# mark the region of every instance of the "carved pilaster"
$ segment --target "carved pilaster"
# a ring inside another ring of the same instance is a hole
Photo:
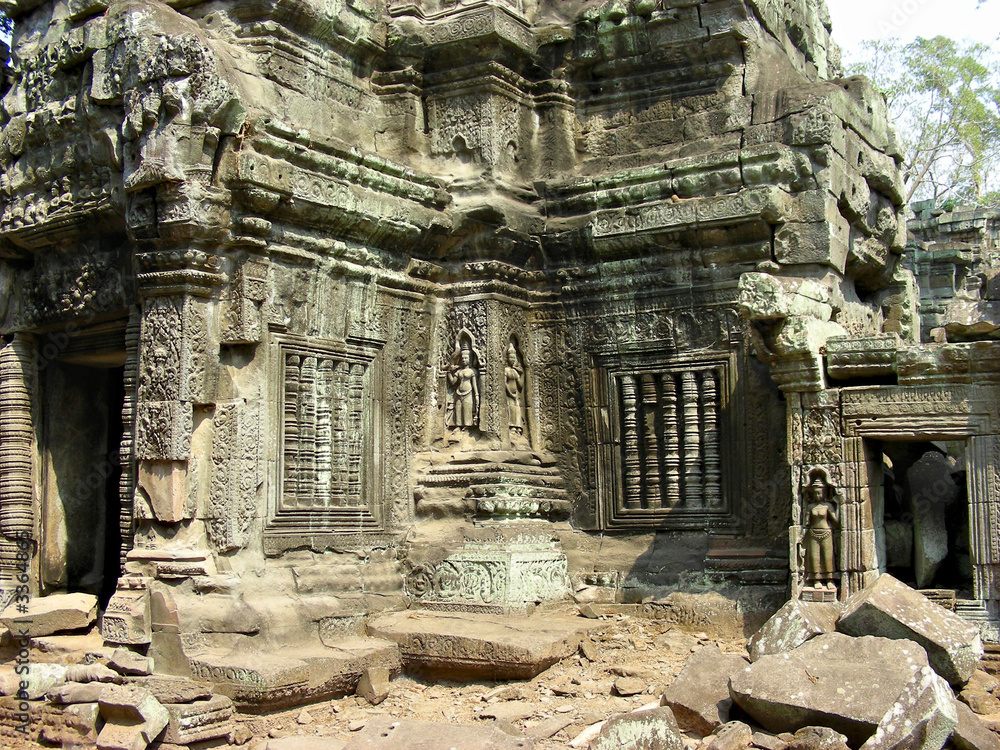
[[[136,409],[138,371],[138,356],[140,332],[140,315],[138,309],[133,308],[125,331],[125,344],[126,356],[123,375],[123,387],[124,395],[122,409],[123,436],[119,451],[121,468],[119,491],[121,510],[119,519],[121,538],[121,564],[124,571],[127,554],[133,547],[133,529],[134,510],[133,501],[137,479],[136,475],[135,450]]]
[[[24,568],[23,560],[19,565],[18,552],[33,554],[33,545],[18,545],[18,541],[34,538],[35,513],[32,447],[34,432],[31,411],[31,403],[35,380],[35,351],[33,338],[18,333],[11,341],[0,348],[0,537],[0,606],[6,606],[13,595],[16,584],[16,574]],[[30,584],[34,592],[36,585],[33,575]]]

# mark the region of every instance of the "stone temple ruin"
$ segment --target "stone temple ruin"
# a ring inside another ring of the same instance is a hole
[[[513,617],[558,600],[627,601],[709,585],[820,602],[844,600],[888,571],[945,601],[995,640],[1000,621],[1000,480],[997,216],[920,208],[908,244],[898,144],[881,99],[863,78],[843,78],[824,5],[819,0],[189,0],[6,0],[15,25],[12,70],[5,74],[0,143],[0,603],[77,592],[99,597],[103,640],[153,654],[160,668],[209,680],[241,704],[265,709],[352,690],[364,664],[441,659],[448,642],[371,626],[380,614],[408,608]],[[468,668],[504,662],[503,653],[483,651],[459,659]]]

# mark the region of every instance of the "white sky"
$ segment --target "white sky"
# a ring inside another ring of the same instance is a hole
[[[995,44],[1000,34],[1000,0],[987,0],[977,9],[977,0],[826,0],[833,22],[833,36],[843,50],[845,63],[850,60],[852,50],[864,40],[897,37],[906,43],[917,37],[949,36],[956,39]]]

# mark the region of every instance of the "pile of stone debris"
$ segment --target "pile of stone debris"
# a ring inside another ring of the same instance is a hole
[[[155,739],[162,750],[185,750],[195,743],[229,737],[235,732],[233,703],[228,697],[214,694],[210,687],[185,678],[153,674],[153,660],[124,648],[107,648],[93,627],[97,616],[97,597],[84,594],[67,594],[34,599],[28,614],[10,618],[5,610],[2,621],[9,631],[4,639],[13,639],[13,648],[19,652],[18,641],[31,642],[31,652],[22,652],[0,668],[0,746],[12,747],[26,735],[57,747],[96,747],[111,749],[145,750]]]
[[[634,678],[636,689],[625,690],[630,677],[617,677],[609,687],[611,698],[606,698],[607,712],[573,729],[567,712],[528,728],[519,728],[512,715],[497,708],[479,710],[479,719],[493,714],[497,720],[472,726],[426,721],[431,713],[397,700],[391,713],[376,715],[390,689],[388,673],[376,685],[363,679],[355,699],[331,701],[323,706],[346,719],[350,700],[372,707],[367,720],[343,721],[340,737],[272,734],[236,713],[230,699],[191,679],[153,674],[151,661],[133,651],[106,647],[92,628],[97,603],[81,594],[45,598],[33,605],[31,644],[47,653],[18,675],[15,658],[0,673],[0,747],[26,747],[15,732],[24,702],[39,741],[55,746],[173,750],[243,746],[252,750],[440,750],[526,750],[566,746],[594,750],[937,750],[1000,750],[1000,679],[979,670],[983,649],[977,628],[889,576],[842,604],[789,601],[749,640],[745,657],[696,638],[674,632],[662,637],[678,645],[674,681],[665,687]],[[580,642],[580,653],[524,684],[490,689],[482,698],[502,693],[567,695],[568,704],[583,701],[558,688],[557,681],[591,663],[593,676],[632,673],[608,660],[587,637]],[[86,653],[82,663],[59,663],[59,648],[66,648],[66,662]],[[646,632],[656,631],[656,620],[647,621]],[[637,709],[621,714],[634,697]],[[590,606],[590,616],[598,617],[600,607]],[[437,695],[443,688],[419,687]],[[469,686],[477,701],[480,688]]]
[[[660,706],[619,716],[592,730],[593,739],[581,736],[570,745],[600,750],[624,748],[676,750],[748,750],[940,750],[948,743],[958,750],[999,750],[1000,741],[991,729],[1000,729],[1000,700],[990,693],[1000,688],[1000,680],[977,669],[984,651],[977,628],[888,575],[841,605],[790,601],[753,636],[748,645],[750,660],[706,647],[696,652],[663,696]]]

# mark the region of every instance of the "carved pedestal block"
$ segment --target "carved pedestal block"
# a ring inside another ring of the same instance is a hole
[[[142,645],[151,643],[151,626],[150,603],[148,588],[148,577],[123,577],[119,582],[117,590],[109,602],[101,623],[101,633],[106,642],[119,644]]]
[[[499,531],[496,541],[467,543],[465,548],[450,555],[439,563],[414,567],[407,578],[407,590],[417,606],[428,609],[507,614],[523,613],[531,604],[561,599],[569,593],[566,554],[554,548],[547,535],[535,535],[536,539],[523,535],[509,536]]]

